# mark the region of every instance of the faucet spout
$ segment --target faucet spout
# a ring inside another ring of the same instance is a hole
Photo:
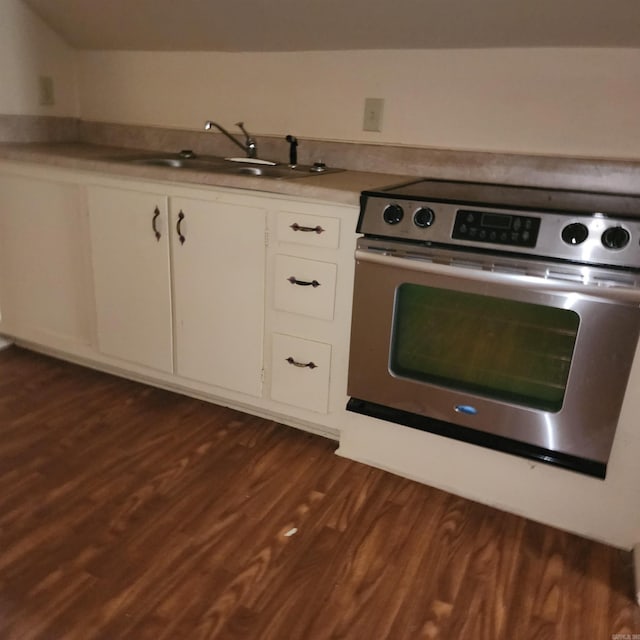
[[[214,128],[218,129],[223,134],[232,142],[244,151],[248,158],[257,158],[257,145],[255,140],[248,133],[244,127],[244,122],[235,123],[241,130],[245,137],[245,142],[243,143],[219,124],[209,120],[205,122],[204,129],[208,131]]]

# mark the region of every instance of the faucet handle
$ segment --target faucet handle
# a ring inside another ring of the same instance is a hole
[[[241,130],[245,137],[245,145],[247,154],[249,158],[257,158],[257,144],[255,140],[247,131],[244,126],[244,122],[237,122],[236,124]]]

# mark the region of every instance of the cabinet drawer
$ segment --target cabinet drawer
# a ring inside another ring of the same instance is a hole
[[[331,345],[287,335],[274,333],[272,337],[272,365],[271,398],[276,401],[322,413],[327,413],[328,405],[331,353]]]
[[[337,268],[335,264],[282,255],[277,255],[275,259],[275,309],[330,320],[334,318],[335,291]]]
[[[279,212],[277,222],[277,233],[278,241],[326,248],[339,248],[340,218],[334,218],[286,212]]]

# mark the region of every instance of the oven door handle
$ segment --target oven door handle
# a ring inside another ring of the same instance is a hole
[[[372,263],[400,269],[451,278],[469,280],[490,284],[500,285],[545,293],[575,293],[606,301],[640,306],[640,288],[629,285],[616,285],[616,274],[612,273],[610,286],[604,278],[598,278],[604,284],[591,284],[575,279],[554,275],[554,269],[546,269],[546,277],[510,271],[506,268],[503,272],[490,263],[484,264],[479,260],[461,255],[459,260],[453,260],[443,263],[433,261],[419,256],[413,257],[395,255],[383,250],[377,251],[365,250],[358,248],[355,253],[357,271],[357,261]]]

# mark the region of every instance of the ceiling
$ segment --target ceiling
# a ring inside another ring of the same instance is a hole
[[[640,0],[23,0],[70,44],[78,49],[200,51],[275,51],[519,47],[640,47]]]

